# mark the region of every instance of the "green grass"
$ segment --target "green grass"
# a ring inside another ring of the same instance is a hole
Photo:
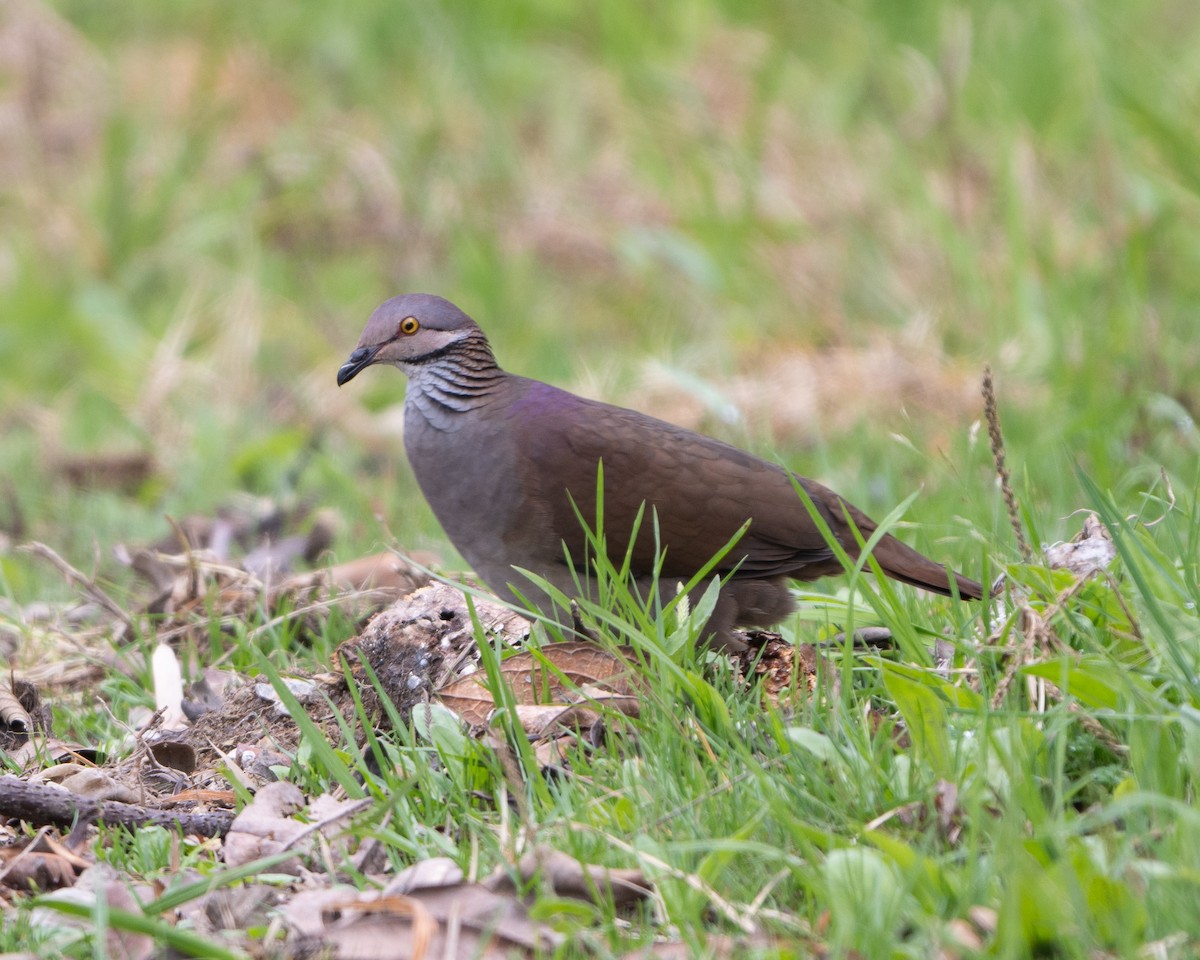
[[[1200,337],[1200,179],[1196,174],[1200,23],[1183,0],[1135,0],[1120,5],[895,3],[611,3],[101,4],[65,1],[13,11],[0,28],[41,17],[47,70],[0,61],[0,188],[0,594],[19,604],[74,597],[58,576],[13,545],[42,539],[124,599],[132,583],[110,548],[162,536],[165,516],[211,511],[239,491],[336,507],[347,521],[332,553],[343,560],[393,543],[456,563],[385,424],[404,387],[386,371],[338,392],[332,381],[372,307],[400,289],[447,294],[482,322],[506,368],[655,412],[690,411],[691,423],[819,478],[878,518],[916,492],[900,535],[971,574],[1007,569],[1062,644],[1013,676],[1003,648],[1024,629],[1011,610],[980,613],[860,578],[873,603],[834,580],[815,585],[789,633],[810,641],[847,622],[888,622],[913,653],[944,635],[958,642],[953,685],[906,657],[830,654],[842,685],[780,717],[710,664],[672,660],[694,686],[663,665],[634,734],[575,758],[579,777],[547,786],[525,771],[538,839],[589,859],[659,871],[660,907],[624,929],[603,907],[581,917],[547,896],[546,911],[608,956],[670,930],[700,951],[759,898],[766,930],[872,956],[931,956],[979,906],[996,912],[978,931],[983,956],[1132,956],[1152,941],[1183,957],[1200,941],[1195,779],[1200,759],[1196,673]],[[385,836],[397,866],[438,852],[490,868],[509,854],[473,792],[510,789],[498,760],[482,745],[431,767],[431,743],[409,732],[386,744],[423,785],[364,813],[361,830]],[[1113,573],[1062,599],[1065,583],[1020,562],[996,487],[975,385],[985,362],[995,368],[1010,465],[1034,546],[1074,536],[1084,508],[1101,512],[1121,551]],[[138,449],[152,452],[157,470],[133,492],[75,488],[58,467],[64,457]],[[55,705],[59,734],[118,744],[120,724],[81,695]],[[276,669],[320,668],[349,631],[345,623],[308,650],[283,629],[262,652]],[[144,686],[112,675],[99,691],[119,721],[146,698]],[[6,949],[58,950],[18,912],[0,935]],[[155,875],[150,846],[109,856],[134,875]],[[253,621],[232,642],[237,667],[254,670]],[[939,782],[958,793],[951,824],[939,822]],[[684,878],[697,878],[731,907],[724,913]],[[1064,692],[1038,704],[1038,679]],[[44,656],[26,643],[18,668]],[[893,362],[866,368],[872,349]]]

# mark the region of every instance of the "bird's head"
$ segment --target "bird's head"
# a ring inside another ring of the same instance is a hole
[[[376,309],[369,319],[353,352],[337,372],[338,386],[343,385],[368,366],[378,363],[389,363],[402,369],[411,368],[434,359],[443,354],[458,342],[479,334],[479,328],[471,318],[447,299],[427,294],[406,294],[391,298]]]

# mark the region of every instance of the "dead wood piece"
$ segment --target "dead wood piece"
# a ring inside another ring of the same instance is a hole
[[[234,811],[213,811],[197,813],[167,811],[114,801],[97,801],[77,796],[54,787],[32,784],[10,775],[0,776],[0,816],[16,818],[38,826],[49,825],[68,828],[80,821],[94,822],[133,828],[152,825],[181,829],[184,833],[210,837],[222,837],[227,833],[234,818]]]

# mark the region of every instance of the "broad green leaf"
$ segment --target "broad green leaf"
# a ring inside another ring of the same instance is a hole
[[[1118,672],[1110,665],[1092,660],[1075,663],[1060,661],[1050,661],[1026,665],[1019,670],[1022,674],[1044,678],[1059,686],[1081,703],[1089,708],[1115,711],[1119,709],[1122,701],[1120,690],[1121,682]]]
[[[887,669],[892,664],[885,664],[883,675],[884,684],[903,716],[917,756],[929,765],[936,777],[951,779],[953,774],[953,761],[948,725],[948,714],[945,700],[927,684],[912,679],[899,671]]]
[[[865,659],[876,664],[887,673],[902,676],[934,691],[950,705],[960,709],[973,711],[981,709],[986,705],[986,700],[982,695],[966,686],[956,684],[927,668],[915,665],[890,661],[875,657]]]

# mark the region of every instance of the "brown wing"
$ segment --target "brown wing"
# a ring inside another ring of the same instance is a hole
[[[531,380],[525,399],[514,407],[527,465],[526,489],[538,489],[536,509],[549,512],[554,532],[576,560],[585,555],[585,536],[571,501],[593,529],[597,518],[597,468],[603,462],[603,519],[610,558],[617,563],[623,559],[640,505],[647,504],[631,557],[635,575],[649,575],[656,559],[655,516],[659,542],[665,550],[663,574],[674,577],[689,577],[703,567],[749,519],[750,528],[717,568],[723,572],[736,568],[735,579],[764,579],[783,576],[805,581],[840,572],[841,566],[794,489],[793,478],[802,485],[838,541],[852,558],[859,554],[851,522],[865,541],[877,524],[830,489],[724,443],[624,408],[589,401]],[[885,572],[897,580],[945,595],[952,593],[948,570],[888,534],[881,538],[873,553]],[[981,585],[955,572],[954,587],[962,597],[981,598]]]
[[[597,520],[597,467],[602,461],[604,478],[603,517],[610,555],[617,562],[623,557],[637,512],[643,501],[647,508],[632,554],[635,573],[649,574],[655,561],[654,513],[657,517],[660,541],[666,550],[664,572],[671,576],[689,576],[701,568],[750,519],[750,529],[721,565],[725,571],[742,561],[737,576],[761,578],[785,575],[805,580],[841,569],[809,517],[785,470],[726,444],[633,411],[589,401],[537,384],[533,390],[554,390],[522,405],[519,422],[529,467],[528,488],[536,488],[552,516],[554,528],[576,558],[583,556],[584,535],[571,504],[572,499],[591,527]],[[827,509],[824,488],[806,482],[832,528],[838,531],[840,520]],[[866,536],[874,525],[863,516]]]

